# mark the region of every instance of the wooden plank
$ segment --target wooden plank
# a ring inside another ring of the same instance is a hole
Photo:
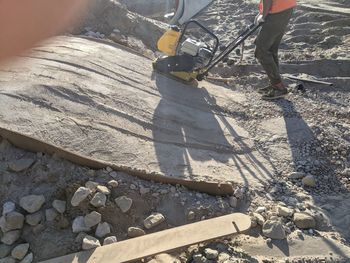
[[[195,244],[224,237],[243,232],[249,229],[251,225],[251,221],[249,216],[238,213],[228,215],[198,222],[170,229],[147,235],[119,242],[106,246],[100,247],[94,250],[86,251],[48,260],[41,263],[110,263],[129,262],[151,256],[185,247]]]

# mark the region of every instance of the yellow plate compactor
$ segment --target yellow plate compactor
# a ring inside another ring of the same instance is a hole
[[[166,32],[158,41],[157,46],[160,51],[166,55],[153,62],[153,69],[160,73],[189,83],[195,80],[202,81],[208,74],[208,72],[240,45],[261,26],[252,24],[242,31],[237,38],[236,38],[219,53],[218,54],[219,41],[218,37],[202,24],[195,20],[190,20],[183,25],[182,30],[177,26],[170,26],[170,30]]]

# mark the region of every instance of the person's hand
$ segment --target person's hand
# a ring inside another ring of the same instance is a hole
[[[264,18],[262,14],[258,14],[255,18],[254,23],[256,25],[260,25],[260,24],[265,22]]]
[[[64,30],[78,20],[84,12],[84,7],[88,1],[84,0],[0,0],[0,61],[19,54],[25,50],[31,48],[39,42],[47,38],[58,34],[64,32]]]

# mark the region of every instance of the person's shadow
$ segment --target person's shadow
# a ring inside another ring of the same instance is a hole
[[[332,162],[332,155],[326,152],[321,151],[322,144],[315,133],[305,121],[292,102],[288,100],[280,100],[275,103],[282,109],[285,125],[287,139],[291,150],[291,157],[295,171],[301,172],[314,175],[317,184],[315,188],[311,187],[304,187],[310,196],[314,204],[314,216],[318,218],[316,229],[323,231],[328,231],[332,229],[326,222],[330,223],[335,229],[342,233],[345,238],[350,239],[350,233],[343,221],[347,218],[349,206],[344,200],[342,205],[336,203],[346,195],[350,199],[349,193],[335,173],[335,168]],[[341,256],[345,256],[341,250],[337,249],[327,238],[322,241],[331,249],[337,252]],[[283,245],[279,244],[280,249],[288,256],[289,250]],[[321,185],[327,183],[327,180],[330,180],[326,188],[320,189]],[[289,195],[297,198],[290,189],[287,189]],[[320,191],[323,191],[324,198],[320,198]],[[330,196],[338,196],[340,199],[335,198]],[[298,179],[294,181],[298,184]],[[333,202],[332,206],[328,205]]]

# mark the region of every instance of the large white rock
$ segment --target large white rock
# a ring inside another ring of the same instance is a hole
[[[24,215],[15,211],[9,213],[4,216],[5,220],[6,226],[7,231],[13,230],[20,229],[23,227],[24,221]]]
[[[97,193],[96,193],[90,202],[90,204],[94,206],[95,207],[101,207],[105,206],[107,199],[106,195],[103,194],[99,192]]]
[[[131,207],[133,202],[132,199],[125,196],[122,196],[117,198],[116,197],[115,202],[119,208],[120,208],[123,213],[125,213],[129,211]]]
[[[33,253],[29,253],[22,261],[19,262],[21,263],[32,263],[33,259]]]
[[[82,249],[84,250],[88,250],[96,248],[101,246],[101,245],[98,239],[95,238],[91,236],[88,235],[84,237],[82,245]]]
[[[277,210],[279,216],[288,217],[294,216],[293,215],[294,211],[292,211],[294,210],[283,206],[279,206]]]
[[[25,196],[20,199],[20,206],[29,213],[34,213],[38,211],[42,206],[45,202],[45,197],[42,195],[27,195],[29,196]]]
[[[3,237],[1,238],[1,242],[2,242],[7,245],[11,245],[15,243],[20,237],[21,233],[19,230],[13,230],[15,231],[11,231],[4,233]]]
[[[15,211],[16,206],[14,205],[16,204],[10,201],[7,201],[9,202],[5,202],[3,205],[3,208],[2,215],[6,215],[8,213]]]
[[[150,229],[160,224],[165,221],[165,217],[160,213],[155,213],[151,215],[144,220],[144,225],[146,229]]]
[[[91,190],[85,187],[79,187],[74,194],[71,200],[72,207],[73,206],[78,206],[82,201],[86,199],[91,192]]]
[[[281,222],[277,220],[267,220],[264,224],[262,228],[263,235],[269,238],[278,240],[282,240],[286,238],[286,235]]]
[[[298,228],[303,229],[315,228],[316,226],[316,222],[314,218],[309,214],[305,212],[301,212],[299,213],[295,213],[293,217],[293,221]]]
[[[11,256],[16,259],[21,260],[24,258],[27,253],[29,248],[29,244],[27,243],[18,245],[12,250],[11,255]]]
[[[65,212],[66,208],[66,201],[60,200],[54,200],[52,204],[53,208],[55,208],[57,212],[61,213],[62,215]]]
[[[101,238],[102,238],[111,233],[110,225],[106,222],[102,222],[104,223],[99,223],[96,229],[95,236]]]
[[[101,218],[102,218],[101,214],[95,211],[94,211],[90,213],[84,217],[84,221],[86,226],[91,228],[92,227],[100,223],[101,222]]]
[[[103,242],[104,247],[106,245],[108,245],[114,243],[118,242],[117,241],[117,240],[116,236],[108,236],[110,237],[106,237]]]
[[[142,236],[146,234],[144,230],[140,228],[136,227],[129,227],[128,230],[128,237],[132,238]]]
[[[109,195],[110,193],[110,191],[106,186],[98,185],[96,189],[98,189],[96,190],[102,193],[102,194]]]
[[[72,225],[72,229],[73,233],[86,232],[90,231],[90,228],[85,225],[85,221],[83,216],[77,216],[73,221]]]
[[[42,212],[40,211],[33,214],[30,214],[26,215],[26,223],[32,226],[36,226],[37,225],[41,222],[42,218]]]

